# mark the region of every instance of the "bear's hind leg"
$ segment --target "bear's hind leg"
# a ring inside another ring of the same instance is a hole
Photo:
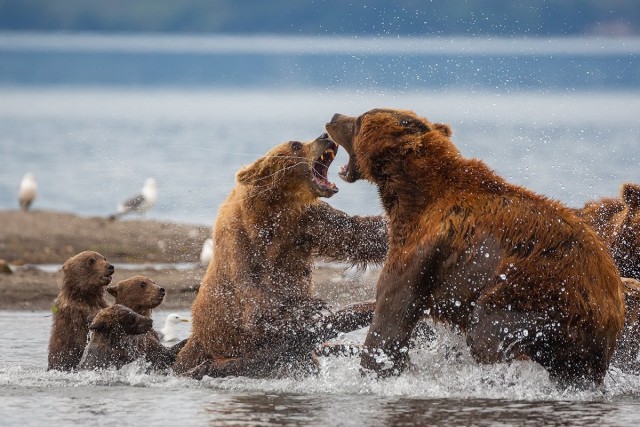
[[[467,341],[472,355],[478,363],[495,363],[506,362],[516,359],[525,359],[529,357],[536,336],[539,332],[539,326],[535,314],[510,311],[501,309],[487,310],[484,304],[479,303],[472,312],[467,335]]]
[[[211,360],[210,359],[198,343],[194,337],[190,337],[178,353],[172,366],[172,369],[175,374],[187,376],[192,376],[189,372],[200,366],[204,363]]]
[[[488,304],[478,303],[471,315],[471,319],[467,333],[467,341],[472,355],[478,363],[497,363],[515,360],[530,359],[542,365],[549,373],[551,379],[561,388],[571,387],[586,388],[602,384],[607,367],[606,358],[602,346],[595,337],[587,337],[585,331],[576,327],[572,330],[567,330],[567,326],[543,313],[514,311],[495,307],[488,308]]]

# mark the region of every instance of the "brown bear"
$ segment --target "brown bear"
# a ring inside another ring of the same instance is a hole
[[[137,313],[124,305],[116,304],[103,309],[97,313],[89,327],[90,332],[89,339],[77,369],[88,370],[114,368],[118,369],[127,364],[139,358],[144,356],[144,349],[137,338],[152,331],[152,319]]]
[[[132,277],[118,282],[117,284],[111,285],[106,288],[107,292],[115,298],[115,303],[124,305],[130,308],[140,315],[151,317],[152,310],[160,305],[163,301],[166,293],[165,289],[159,286],[151,279],[145,276],[140,275],[136,275]]]
[[[583,208],[576,210],[577,214],[593,227],[596,232],[607,244],[622,276],[640,280],[640,185],[629,183],[622,184],[620,198],[605,198],[595,201],[587,202]]]
[[[640,349],[640,281],[632,278],[622,278],[624,288],[625,310],[625,321],[623,330],[618,340],[618,343],[612,361],[612,365],[618,367],[623,371],[632,373],[637,375],[640,374],[640,364],[637,359]]]
[[[53,320],[48,349],[48,369],[65,370],[72,370],[76,368],[82,356],[87,340],[89,326],[97,312],[107,306],[104,296],[104,289],[111,282],[114,271],[114,266],[108,263],[104,256],[96,252],[90,251],[84,251],[68,259],[64,264],[62,268],[63,277],[60,291],[53,305]]]
[[[192,333],[173,366],[174,372],[196,377],[209,376],[241,375],[253,377],[274,377],[313,373],[316,367],[313,351],[316,345],[342,331],[347,331],[366,326],[372,317],[373,304],[366,304],[346,308],[333,314],[326,314],[324,301],[314,298],[312,275],[314,256],[345,260],[355,264],[380,263],[385,259],[387,248],[386,220],[381,217],[351,217],[321,201],[319,197],[330,197],[339,190],[327,178],[327,171],[337,151],[337,145],[325,134],[309,142],[290,141],[277,146],[235,175],[237,184],[219,210],[212,234],[215,250],[192,308]]]
[[[348,182],[364,179],[376,185],[389,219],[389,253],[376,287],[377,306],[366,340],[361,365],[382,375],[398,374],[407,364],[407,340],[418,319],[425,314],[436,320],[457,326],[465,335],[473,357],[480,363],[502,362],[517,359],[531,359],[541,364],[560,385],[586,385],[602,383],[624,321],[624,306],[621,281],[613,260],[597,235],[563,205],[505,181],[480,160],[464,158],[451,141],[451,130],[448,125],[432,123],[410,111],[375,109],[355,118],[336,113],[326,127],[331,137],[349,153],[349,161],[339,174]]]
[[[108,286],[107,290],[115,299],[115,303],[126,306],[140,315],[151,318],[152,310],[161,304],[165,296],[165,290],[148,277],[139,274],[113,285]],[[155,330],[151,329],[146,333],[130,338],[131,341],[136,341],[137,356],[143,356],[150,365],[151,370],[161,371],[170,368],[174,362],[177,354],[187,341],[185,340],[171,347],[166,347],[162,344],[158,334]]]

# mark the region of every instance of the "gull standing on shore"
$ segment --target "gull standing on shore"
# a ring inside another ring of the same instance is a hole
[[[34,174],[28,171],[23,177],[19,185],[18,190],[18,199],[21,211],[27,211],[30,207],[37,194],[37,183]]]
[[[150,209],[154,204],[157,198],[157,184],[155,179],[147,177],[141,190],[141,193],[130,198],[119,204],[118,203],[117,212],[109,217],[112,221],[129,213],[136,213],[141,215]]]

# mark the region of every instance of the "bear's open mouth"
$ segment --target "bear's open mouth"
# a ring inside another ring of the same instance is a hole
[[[336,185],[328,180],[327,176],[329,167],[336,155],[338,147],[333,141],[330,141],[330,145],[322,152],[320,156],[313,161],[312,169],[313,173],[313,182],[321,189],[335,193],[339,191]]]
[[[112,277],[114,273],[114,269],[112,268],[107,270],[105,274],[102,278],[102,283],[104,283],[108,284],[112,281]]]

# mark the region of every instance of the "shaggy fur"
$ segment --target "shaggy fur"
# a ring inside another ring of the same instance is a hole
[[[607,244],[622,276],[640,280],[640,185],[629,183],[622,184],[620,198],[604,198],[600,200],[587,202],[583,208],[576,211],[579,216],[587,221]]]
[[[640,374],[640,364],[637,360],[638,354],[640,350],[640,281],[630,278],[622,278],[624,288],[625,310],[625,320],[624,327],[618,341],[612,364],[624,371],[632,373],[636,375]]]
[[[139,314],[129,308],[119,304],[115,304],[98,312],[89,327],[90,337],[78,369],[87,370],[114,368],[118,369],[125,365],[143,356],[144,349],[140,344],[140,340],[136,339],[139,335],[149,333],[152,329],[152,320],[148,317]]]
[[[107,292],[115,298],[115,303],[125,305],[141,315],[151,317],[152,310],[161,304],[165,296],[166,291],[149,278],[141,275],[137,275],[121,281],[114,285],[111,285],[106,288]]]
[[[53,320],[48,349],[48,369],[65,370],[72,370],[76,368],[82,356],[87,339],[89,325],[98,311],[108,306],[104,296],[104,289],[111,281],[114,268],[103,256],[96,252],[90,251],[84,251],[67,260],[62,267],[63,277],[61,288],[53,306]]]
[[[338,146],[325,135],[306,143],[294,141],[282,144],[236,174],[237,185],[220,208],[212,234],[215,250],[192,309],[192,333],[174,366],[174,371],[196,377],[209,376],[240,375],[256,377],[274,377],[309,373],[317,369],[312,351],[316,345],[343,330],[351,330],[365,325],[370,321],[372,309],[348,308],[333,315],[324,314],[325,303],[313,297],[312,273],[314,256],[345,260],[357,264],[383,262],[387,249],[386,221],[379,217],[351,217],[321,201],[318,197],[330,197],[338,189],[325,178]],[[328,324],[342,318],[342,326],[330,328]]]
[[[624,321],[622,286],[616,266],[598,236],[563,205],[506,182],[478,159],[465,159],[450,140],[451,130],[447,125],[432,123],[406,110],[371,110],[358,118],[336,114],[326,128],[333,139],[350,154],[349,163],[340,174],[348,181],[364,179],[377,185],[383,205],[389,216],[389,254],[377,285],[377,306],[365,344],[368,350],[361,358],[362,366],[383,375],[397,374],[405,368],[408,360],[405,348],[412,329],[423,313],[435,319],[458,327],[465,334],[473,357],[480,363],[504,362],[518,358],[529,358],[541,364],[559,384],[588,385],[602,383]],[[386,353],[386,363],[376,356],[378,352]]]
[[[107,287],[107,291],[115,298],[115,303],[123,305],[146,317],[151,318],[152,310],[161,304],[165,296],[165,289],[159,286],[149,278],[141,275],[137,275]],[[135,342],[134,344],[138,356],[143,357],[150,365],[150,369],[158,371],[168,370],[174,362],[177,354],[187,341],[185,340],[169,348],[162,345],[159,334],[152,329],[143,334],[128,339]]]

